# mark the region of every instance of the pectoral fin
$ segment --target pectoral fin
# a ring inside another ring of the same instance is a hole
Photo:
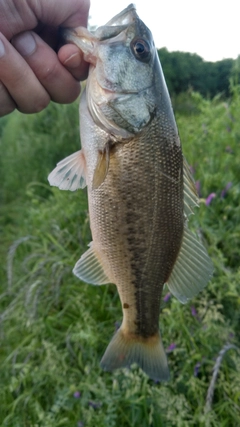
[[[100,285],[110,283],[110,280],[105,272],[99,256],[95,250],[93,245],[91,242],[90,248],[83,254],[74,267],[73,272],[77,277],[87,283],[95,285]]]
[[[109,167],[110,153],[110,151],[109,144],[106,144],[104,151],[98,153],[97,165],[96,166],[93,178],[92,187],[93,190],[97,189],[104,181],[107,175]]]
[[[84,155],[82,150],[81,150],[67,157],[58,163],[55,169],[49,174],[48,179],[50,185],[55,186],[62,190],[67,190],[74,191],[80,188],[84,188],[86,185],[86,164]]]
[[[180,302],[185,303],[190,299],[198,294],[205,286],[212,276],[213,270],[213,265],[203,245],[185,225],[185,227],[181,248],[173,270],[167,282],[168,287],[171,292]]]

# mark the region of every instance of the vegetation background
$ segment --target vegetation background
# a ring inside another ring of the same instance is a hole
[[[210,66],[195,55],[178,53],[169,54],[166,49],[159,52],[172,98],[184,153],[192,169],[200,197],[200,205],[191,221],[191,225],[202,239],[213,261],[215,269],[213,278],[204,291],[188,304],[182,305],[165,290],[160,318],[161,330],[171,370],[171,380],[167,383],[157,383],[149,379],[136,367],[105,374],[99,367],[99,361],[116,327],[122,318],[120,302],[114,285],[95,287],[80,282],[70,271],[91,240],[86,191],[63,192],[48,185],[47,176],[59,160],[79,149],[78,103],[66,106],[52,104],[38,115],[24,116],[16,112],[0,120],[0,230],[1,236],[0,259],[0,425],[4,427],[76,427],[179,426],[240,426],[240,247],[240,168],[240,87],[238,83],[238,61],[228,60],[211,65],[213,72],[208,71]],[[203,75],[197,75],[201,68]]]

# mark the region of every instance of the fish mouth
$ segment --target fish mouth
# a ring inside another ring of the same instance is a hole
[[[128,90],[116,91],[113,89],[106,88],[102,86],[98,83],[98,85],[100,89],[104,94],[108,95],[112,95],[115,97],[113,98],[118,97],[126,95],[139,95],[151,89],[152,87],[152,85],[147,87],[140,90]]]
[[[104,25],[108,26],[127,25],[128,25],[133,22],[136,18],[137,16],[136,7],[132,2],[129,6],[115,16]]]

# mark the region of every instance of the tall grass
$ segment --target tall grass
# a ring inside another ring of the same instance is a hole
[[[17,112],[11,115],[8,119],[4,118],[2,124],[0,124],[0,146],[1,150],[0,167],[0,177],[2,185],[0,189],[0,199],[4,202],[10,202],[26,192],[26,186],[34,182],[44,183],[48,184],[47,177],[50,169],[57,161],[60,152],[63,156],[71,153],[78,145],[79,137],[78,112],[76,104],[59,106],[53,103],[51,107],[36,115],[23,115]],[[48,187],[44,189],[44,194],[49,191]]]
[[[70,271],[91,240],[86,191],[64,192],[49,187],[46,179],[56,162],[79,148],[77,104],[65,107],[52,104],[46,111],[34,116],[25,116],[15,113],[0,123],[0,161],[1,191],[0,230],[1,234],[0,297],[1,316],[0,331],[0,426],[20,427],[139,426],[240,426],[240,360],[239,356],[240,294],[239,242],[240,238],[240,177],[239,166],[240,124],[239,120],[240,106],[239,88],[235,86],[231,101],[206,101],[197,94],[189,94],[189,105],[193,106],[191,114],[176,114],[184,153],[193,170],[200,193],[201,203],[191,223],[204,241],[215,267],[214,277],[203,292],[187,305],[182,305],[165,291],[160,320],[162,335],[167,350],[171,374],[171,382],[160,384],[148,379],[137,367],[106,373],[99,368],[99,361],[117,323],[121,321],[121,308],[115,287],[111,285],[95,287],[80,282]]]

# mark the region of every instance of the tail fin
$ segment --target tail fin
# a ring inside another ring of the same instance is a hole
[[[159,333],[149,338],[145,338],[126,334],[121,328],[115,333],[115,334],[110,342],[100,363],[102,368],[108,371],[111,371],[123,367],[129,367],[133,363],[137,363],[142,370],[152,379],[165,381],[169,379],[169,371],[167,361],[167,359]]]

